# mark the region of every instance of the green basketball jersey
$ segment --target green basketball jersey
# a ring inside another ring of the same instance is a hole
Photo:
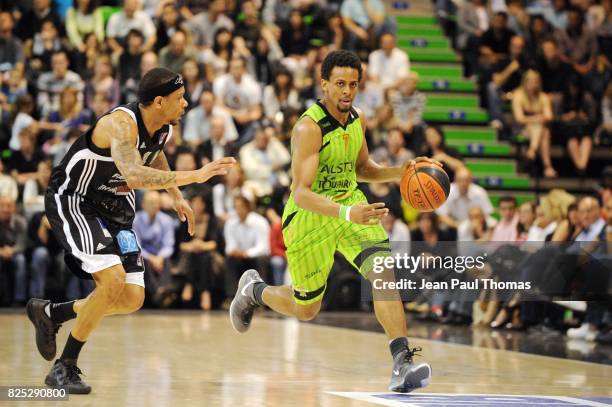
[[[316,177],[311,187],[312,191],[336,200],[340,200],[350,196],[357,187],[356,164],[363,141],[363,133],[359,116],[354,108],[351,109],[345,126],[341,125],[327,110],[321,102],[317,102],[304,112],[301,118],[308,116],[319,125],[322,133],[322,142],[319,154],[319,163]]]

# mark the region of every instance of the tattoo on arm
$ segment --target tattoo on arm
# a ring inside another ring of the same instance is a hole
[[[129,187],[134,188],[159,189],[176,187],[176,174],[172,172],[145,167],[135,145],[136,143],[135,135],[130,130],[130,124],[127,118],[124,118],[112,121],[111,146],[111,155],[119,170],[126,180]]]

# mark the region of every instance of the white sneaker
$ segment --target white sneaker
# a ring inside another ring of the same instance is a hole
[[[596,332],[591,330],[589,323],[584,323],[578,328],[572,328],[568,329],[567,333],[567,337],[573,339],[587,339],[587,337],[593,335],[592,338],[587,340],[594,340]]]

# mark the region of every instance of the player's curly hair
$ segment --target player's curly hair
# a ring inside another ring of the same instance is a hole
[[[329,53],[322,62],[321,71],[321,75],[322,79],[329,80],[334,67],[348,67],[356,69],[358,72],[358,77],[360,81],[362,77],[362,65],[358,56],[353,52],[345,50],[337,50]]]

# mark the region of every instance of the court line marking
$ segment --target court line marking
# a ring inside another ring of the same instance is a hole
[[[443,403],[447,404],[451,402],[454,404],[461,405],[458,403],[472,403],[467,405],[475,405],[474,401],[452,400],[440,399],[446,397],[467,396],[484,397],[489,399],[482,402],[493,401],[497,404],[511,404],[509,403],[500,403],[500,401],[495,401],[494,398],[500,398],[506,396],[499,394],[481,394],[433,393],[422,393],[414,394],[414,396],[406,395],[407,402],[376,397],[376,395],[401,395],[401,393],[367,392],[343,392],[327,391],[328,394],[390,407],[422,407],[423,403],[434,406],[438,403]],[[527,401],[531,405],[551,405],[546,403],[536,403],[535,400],[523,400],[517,398],[542,398],[559,401],[572,404],[565,404],[569,407],[573,405],[578,406],[601,407],[610,407],[610,404],[603,403],[579,398],[564,396],[528,395],[514,395],[507,395],[515,399],[504,398],[505,401]],[[426,398],[426,400],[417,400],[421,397]],[[421,402],[421,404],[412,404],[417,403]],[[486,406],[486,404],[481,405]]]

